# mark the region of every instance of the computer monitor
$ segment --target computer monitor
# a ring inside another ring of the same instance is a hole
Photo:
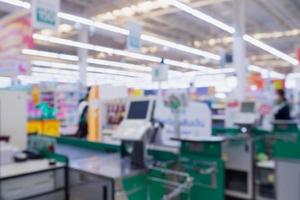
[[[255,113],[255,103],[253,102],[242,102],[241,105],[241,113]]]
[[[127,111],[125,116],[127,116],[125,118],[114,132],[113,134],[113,138],[124,140],[137,141],[142,139],[144,135],[151,126],[150,120],[151,120],[153,105],[154,107],[154,101],[148,98],[139,98],[137,99],[130,99],[127,106]]]
[[[125,121],[128,120],[132,121],[133,120],[137,120],[139,121],[144,120],[149,121],[151,117],[153,106],[153,100],[148,98],[139,98],[137,99],[131,99],[127,107],[127,112],[126,116]]]
[[[140,101],[134,101],[130,102],[128,110],[127,119],[134,120],[140,120],[147,119],[149,107],[150,105],[150,101],[148,100],[144,100]]]

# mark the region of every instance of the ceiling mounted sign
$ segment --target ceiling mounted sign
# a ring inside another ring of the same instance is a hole
[[[14,77],[18,75],[26,75],[30,74],[31,70],[31,63],[28,57],[21,54],[21,50],[25,48],[33,48],[35,47],[33,38],[32,37],[33,32],[31,26],[30,16],[25,13],[13,15],[4,19],[0,21],[0,76]]]
[[[165,64],[160,64],[158,65],[153,67],[152,70],[152,81],[155,82],[167,81],[168,80],[168,76],[169,66]]]
[[[141,33],[142,29],[140,25],[140,24],[134,22],[130,22],[128,26],[129,32],[129,34],[127,38],[127,46],[128,50],[136,52],[139,52],[141,48]]]
[[[19,75],[26,75],[30,74],[31,70],[31,64],[29,60],[28,60],[26,56],[18,55],[16,55],[14,56],[2,58],[0,60],[0,74],[1,76],[12,77]]]
[[[56,30],[58,29],[59,21],[57,14],[60,10],[60,0],[33,0],[32,3],[32,24],[35,29],[47,29]]]

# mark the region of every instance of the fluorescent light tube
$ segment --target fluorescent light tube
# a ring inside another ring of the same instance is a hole
[[[116,67],[126,69],[134,70],[138,71],[151,72],[152,70],[152,68],[147,66],[141,65],[132,64],[120,62],[105,60],[100,59],[88,58],[87,61],[89,64],[93,64],[98,65]],[[52,52],[42,51],[30,49],[23,49],[22,52],[23,54],[28,55],[35,56],[39,56],[48,58],[52,58],[65,60],[70,61],[77,61],[79,60],[77,56],[74,55],[62,54]],[[175,73],[179,73],[181,72],[177,72],[173,71]]]
[[[172,5],[180,10],[181,10],[196,17],[197,18],[207,22],[227,32],[232,34],[235,32],[234,28],[208,15],[207,15],[200,11],[192,8],[183,3],[178,1],[179,0],[164,0],[166,1],[171,5]],[[260,41],[248,35],[244,35],[243,38],[245,41],[249,43],[266,51],[271,54],[288,62],[294,65],[299,65],[299,61],[298,61],[294,58]]]
[[[27,9],[30,9],[31,5],[30,3],[18,0],[0,0],[0,2],[6,3],[9,4],[20,7]]]
[[[100,46],[75,41],[49,36],[47,36],[39,34],[34,34],[33,37],[34,39],[48,42],[63,45],[69,46],[86,49],[111,54],[122,56],[129,57],[136,59],[142,60],[159,63],[161,62],[161,58],[159,57],[146,55],[122,50],[116,49]],[[165,64],[171,65],[188,69],[198,70],[209,71],[213,71],[213,69],[206,67],[178,61],[169,59],[165,59]]]
[[[192,15],[199,19],[200,19],[217,27],[229,33],[233,34],[235,31],[235,29],[233,27],[226,24],[204,13],[198,10],[192,8],[183,3],[180,2],[176,0],[164,0],[175,7]]]
[[[244,35],[243,38],[243,39],[249,43],[266,51],[273,55],[282,59],[294,65],[299,65],[299,61],[284,53],[262,42],[248,35]]]
[[[147,72],[151,72],[153,70],[150,67],[139,65],[130,64],[126,63],[110,61],[106,60],[102,60],[90,58],[88,58],[87,61],[89,64],[93,64],[105,66],[108,66],[121,68],[134,70]]]

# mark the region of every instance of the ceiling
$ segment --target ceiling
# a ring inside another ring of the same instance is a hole
[[[230,52],[232,48],[232,40],[231,35],[223,31],[212,25],[198,19],[174,7],[158,4],[159,0],[146,1],[138,0],[62,0],[61,10],[65,12],[89,18],[93,18],[97,21],[125,28],[127,28],[129,21],[135,21],[142,25],[143,33],[160,37],[177,43],[182,44],[213,53],[218,54],[222,51]],[[256,38],[287,54],[294,56],[295,49],[300,46],[300,6],[300,0],[246,0],[246,32]],[[211,16],[229,25],[233,25],[233,4],[234,0],[183,0],[186,4]],[[148,54],[211,67],[218,67],[218,62],[206,59],[202,57],[144,42],[142,52]],[[262,67],[273,68],[278,71],[287,73],[293,71],[295,67],[286,62],[281,60],[254,46],[247,45],[247,56],[252,63]],[[122,35],[100,30],[90,30],[89,42],[93,44],[121,49],[126,49],[126,37]],[[71,54],[76,54],[76,49],[69,47],[65,47],[38,42],[37,48],[41,50],[48,50]],[[144,62],[117,56],[108,55],[101,53],[89,52],[90,56],[125,62],[142,64],[149,64]],[[54,35],[77,40],[80,30],[75,28],[71,31],[66,33],[51,33]],[[125,8],[134,5],[142,10],[142,3],[144,3],[145,10],[133,12]],[[12,11],[8,8],[0,8],[0,17]],[[74,26],[68,21],[63,22]]]

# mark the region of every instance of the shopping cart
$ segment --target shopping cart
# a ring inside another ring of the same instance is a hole
[[[193,184],[193,179],[189,174],[179,171],[156,167],[150,167],[149,170],[147,178],[147,200],[155,200],[159,199],[166,200],[173,200],[175,199],[186,200],[190,199],[190,191]]]
[[[166,168],[154,167],[148,167],[145,174],[140,176],[136,176],[133,180],[128,181],[127,183],[123,182],[123,187],[122,191],[118,193],[115,199],[120,200],[190,200],[190,193],[193,183],[192,177],[188,174],[180,171],[172,170]],[[139,184],[136,183],[139,182]]]

